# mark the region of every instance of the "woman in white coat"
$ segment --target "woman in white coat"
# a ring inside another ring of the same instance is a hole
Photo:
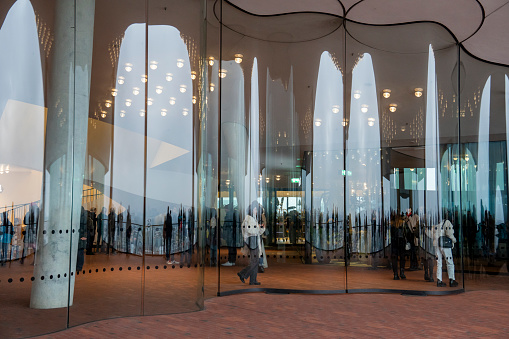
[[[261,212],[261,208],[258,203],[255,200],[249,207],[245,218],[241,226],[244,242],[244,246],[249,249],[250,257],[250,262],[248,266],[243,269],[237,274],[242,282],[244,283],[247,278],[250,280],[249,285],[261,285],[257,280],[258,266],[260,255],[259,255],[261,246],[260,241],[260,235],[264,233],[265,229],[265,225],[262,223],[258,223],[258,213]]]

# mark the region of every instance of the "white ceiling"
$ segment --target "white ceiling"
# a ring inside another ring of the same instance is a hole
[[[393,24],[420,21],[430,21],[439,23],[447,27],[456,38],[473,55],[487,61],[509,65],[509,35],[505,32],[509,31],[509,0],[417,0],[413,1],[403,0],[280,0],[259,0],[255,1],[245,0],[231,0],[230,2],[248,12],[259,15],[269,15],[285,13],[306,12],[317,12],[328,13],[343,16],[343,7],[347,19],[368,24]]]

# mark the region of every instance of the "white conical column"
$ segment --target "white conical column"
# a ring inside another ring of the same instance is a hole
[[[69,277],[69,272],[74,272],[76,263],[85,159],[88,121],[90,82],[90,76],[92,57],[95,0],[57,0],[55,3],[54,50],[51,57],[51,71],[47,97],[48,116],[47,121],[42,209],[40,216],[36,256],[30,306],[43,309],[65,307],[72,303],[74,287],[74,276]]]

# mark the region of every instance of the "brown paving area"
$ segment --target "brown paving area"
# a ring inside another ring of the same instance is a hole
[[[280,295],[257,293],[215,298],[217,291],[217,267],[205,267],[205,311],[171,316],[137,318],[142,314],[152,315],[199,311],[203,304],[199,297],[202,276],[200,267],[174,266],[166,265],[162,257],[148,255],[145,259],[145,271],[141,270],[143,263],[140,257],[134,256],[100,254],[86,257],[85,274],[81,273],[76,279],[74,306],[69,308],[69,326],[85,325],[88,337],[101,337],[110,330],[103,329],[98,332],[95,327],[105,322],[89,323],[103,319],[125,317],[135,317],[115,320],[121,323],[120,328],[159,319],[165,331],[175,331],[176,336],[184,336],[190,328],[192,336],[200,336],[194,327],[198,325],[206,334],[213,333],[227,335],[229,331],[241,337],[260,326],[245,327],[246,333],[232,332],[242,320],[241,313],[248,319],[250,310],[259,308],[260,322],[275,321],[288,331],[288,324],[292,324],[308,335],[322,327],[312,328],[313,319],[329,319],[336,324],[356,326],[351,320],[350,307],[355,310],[357,302],[365,304],[356,311],[359,316],[373,318],[373,302],[382,308],[378,311],[387,315],[400,313],[400,308],[383,310],[386,304],[404,304],[404,300],[420,300],[413,307],[412,312],[421,312],[420,302],[426,300],[425,306],[430,313],[419,322],[428,322],[445,301],[440,300],[462,301],[456,306],[463,309],[471,302],[470,308],[486,303],[486,310],[503,310],[507,308],[509,288],[509,275],[467,274],[465,283],[468,293],[458,300],[457,296],[435,297],[404,297],[397,295],[368,294],[364,295]],[[25,265],[15,262],[0,268],[0,338],[23,337],[65,329],[67,320],[67,308],[52,310],[34,310],[29,308],[32,268],[29,260]],[[309,290],[345,290],[345,269],[342,262],[337,260],[325,265],[304,265],[290,253],[289,257],[277,255],[269,260],[269,268],[259,278],[265,288]],[[416,290],[453,290],[449,287],[438,289],[435,284],[422,281],[423,271],[407,272],[407,281],[393,281],[391,270],[380,267],[374,270],[367,263],[357,262],[348,269],[348,289],[374,288]],[[221,267],[221,291],[240,290],[250,288],[249,284],[242,284],[235,275],[249,259],[241,258],[236,267]],[[236,317],[232,322],[222,319],[221,332],[213,332],[209,327],[217,320],[216,313],[222,318],[232,315]],[[140,332],[149,337],[161,335],[150,332],[142,328]],[[256,336],[267,336],[270,332],[260,329]],[[173,329],[174,319],[180,325]],[[265,310],[278,310],[276,315]],[[499,272],[508,272],[504,265]],[[125,335],[114,330],[115,335]],[[273,333],[279,333],[277,328]]]
[[[420,337],[459,338],[470,337],[501,338],[509,336],[509,326],[507,308],[509,301],[509,291],[473,291],[458,295],[434,297],[420,297],[389,294],[304,295],[299,294],[281,295],[258,293],[215,298],[206,301],[204,311],[181,314],[154,316],[121,318],[90,323],[45,336],[40,338],[63,338],[76,337],[99,338],[159,338],[163,337],[224,338],[284,338],[307,338],[311,337],[334,338],[387,337],[397,338]]]

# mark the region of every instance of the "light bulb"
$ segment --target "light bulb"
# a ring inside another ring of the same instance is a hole
[[[151,98],[147,98],[147,105],[149,106],[153,105],[153,99]]]
[[[368,118],[368,126],[372,127],[373,125],[374,127],[375,120],[374,118]]]
[[[196,72],[195,71],[191,71],[191,79],[194,80],[196,79]]]
[[[113,97],[116,97],[118,93],[118,91],[116,89],[112,89],[111,94]]]
[[[212,56],[208,58],[208,62],[210,66],[213,66],[214,64],[214,56],[213,58]]]
[[[182,68],[184,65],[184,60],[182,59],[177,59],[177,66],[178,68]]]
[[[315,126],[319,127],[320,125],[321,127],[322,121],[321,123],[321,119],[316,119],[315,122]]]
[[[127,72],[131,72],[133,67],[134,66],[130,63],[126,63],[125,65],[125,69]]]
[[[106,118],[106,113],[101,113],[101,117],[103,118]]]
[[[401,131],[404,132],[405,132],[406,128],[405,126],[401,126]]]
[[[141,80],[144,84],[145,83],[148,81],[147,75],[141,75]]]
[[[362,106],[361,104],[361,112],[363,113],[367,113],[368,111],[368,105],[363,104]]]
[[[142,111],[141,109],[139,113],[140,117],[144,117],[145,115],[145,110],[142,109]]]
[[[227,70],[223,69],[222,68],[219,72],[219,77],[221,78],[225,78],[226,76]]]
[[[384,89],[382,95],[385,98],[389,98],[391,94],[391,90],[389,89]]]
[[[131,106],[132,102],[132,100],[130,99],[126,99],[125,104],[127,107]]]
[[[416,97],[421,97],[423,93],[423,89],[421,88],[415,88],[415,93],[414,93]]]
[[[176,101],[177,100],[173,97],[170,97],[169,101],[170,105],[175,105]]]
[[[265,179],[266,183],[269,183],[270,182],[270,178],[268,177]]]
[[[277,175],[276,178],[277,181],[280,181],[281,177],[280,175]]]
[[[239,64],[242,62],[243,55],[241,54],[235,54],[235,58],[234,61]]]
[[[192,103],[195,104],[196,104],[197,101],[196,96],[193,96],[192,99]]]
[[[171,73],[166,73],[166,79],[165,77],[166,81],[170,82],[171,81],[172,81],[173,78],[173,74]]]
[[[397,104],[390,104],[389,107],[390,112],[394,113],[397,109]]]
[[[125,111],[123,110],[120,111],[120,116],[121,118],[125,117]]]
[[[333,105],[332,108],[332,113],[336,114],[339,113],[340,109],[339,110],[339,105]]]
[[[155,91],[157,94],[161,94],[163,91],[163,87],[161,86],[156,86]]]
[[[108,99],[105,103],[105,107],[110,108],[112,106],[112,102],[109,100]]]
[[[185,85],[180,85],[180,89],[179,89],[181,93],[185,93],[187,89],[187,86]]]
[[[189,110],[186,108],[184,108],[182,112],[183,116],[187,116],[189,114]]]
[[[165,109],[161,109],[161,116],[163,116],[163,117],[167,115],[167,110]]]
[[[353,97],[356,99],[360,99],[361,95],[361,92],[358,90],[357,89],[354,93]]]
[[[120,85],[124,84],[125,80],[126,79],[122,76],[119,76],[117,81],[119,85],[120,83]]]
[[[139,88],[138,87],[134,87],[132,92],[133,92],[134,95],[138,95],[140,92]]]
[[[158,62],[154,61],[151,61],[150,64],[150,69],[155,70],[156,70],[158,66]]]

